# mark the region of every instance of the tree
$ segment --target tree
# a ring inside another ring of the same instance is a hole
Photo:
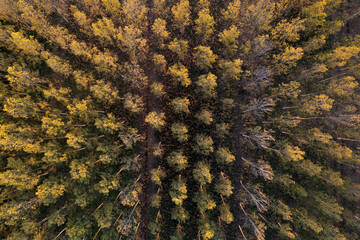
[[[172,124],[171,129],[173,135],[179,142],[183,142],[188,140],[189,136],[188,133],[188,129],[185,124],[178,122]]]
[[[158,130],[162,130],[161,129],[165,124],[165,114],[163,113],[151,112],[146,116],[145,121],[145,122],[150,124],[153,127]]]
[[[200,212],[205,213],[206,210],[210,210],[215,208],[216,204],[214,200],[213,199],[212,200],[210,195],[204,192],[197,192],[194,198],[194,200],[197,204],[198,208],[200,211]]]
[[[170,67],[169,66],[168,72],[171,77],[176,81],[178,82],[183,86],[187,87],[191,84],[191,80],[190,80],[188,75],[188,71],[186,67],[180,63],[178,63],[174,65]]]
[[[219,148],[216,152],[216,158],[219,163],[222,163],[227,164],[231,163],[235,161],[235,156],[231,154],[231,153],[228,149],[224,148]]]
[[[207,110],[204,109],[202,110],[197,114],[195,116],[198,120],[207,125],[210,125],[213,121],[212,112],[211,112]]]
[[[213,141],[211,137],[203,134],[198,134],[195,136],[195,140],[196,144],[194,148],[194,151],[200,154],[204,155],[208,155],[214,151],[213,148]]]
[[[169,39],[167,38],[171,35],[170,34],[166,29],[166,21],[160,18],[156,18],[152,26],[152,30],[154,34],[158,40],[162,48],[164,47],[163,44],[164,40]]]
[[[178,175],[178,178],[174,179],[171,184],[171,188],[169,193],[172,200],[176,205],[182,205],[184,200],[187,199],[187,189],[185,181],[182,179],[181,175]]]
[[[193,171],[193,175],[195,180],[196,180],[202,185],[206,185],[207,183],[211,183],[212,179],[212,177],[210,173],[210,169],[208,165],[207,165],[203,162],[198,162],[195,167]]]
[[[204,41],[207,41],[211,36],[213,34],[215,22],[213,17],[210,14],[210,12],[208,8],[204,8],[198,13],[198,17],[195,21],[196,27],[195,26],[196,32]]]
[[[72,1],[2,0],[0,5],[0,232],[1,239],[224,239],[360,239],[360,229],[358,225],[360,186],[357,182],[359,163],[359,117],[360,37],[357,30],[360,2],[335,0],[282,0],[232,1],[206,0],[193,1],[97,0]]]
[[[188,51],[188,41],[175,38],[173,41],[168,44],[168,49],[175,53],[176,53],[179,58],[180,59],[184,59]]]
[[[189,25],[190,23],[190,10],[189,1],[185,0],[180,0],[180,2],[172,7],[171,9],[173,16],[173,21],[175,26],[179,29],[181,33],[184,33],[185,29],[185,27]]]
[[[181,98],[177,97],[171,101],[171,105],[174,112],[179,114],[180,113],[188,113],[190,112],[188,107],[189,107],[190,102],[188,98]]]
[[[231,186],[231,182],[228,178],[224,173],[221,173],[215,184],[215,188],[216,192],[225,197],[229,197],[233,192],[233,187]]]
[[[197,66],[201,69],[208,70],[206,69],[212,68],[212,64],[215,62],[217,57],[213,52],[210,47],[204,46],[199,46],[194,48],[195,52],[196,51],[194,55],[196,63]]]
[[[237,41],[236,41],[239,36],[239,32],[236,26],[234,25],[232,25],[228,30],[224,30],[223,32],[219,34],[219,40],[226,48],[230,56],[234,54],[237,50],[238,48]]]
[[[174,151],[167,157],[167,161],[169,165],[175,169],[176,171],[180,171],[184,170],[187,166],[188,165],[188,161],[187,157],[183,155],[182,151]]]
[[[217,77],[211,73],[209,73],[207,74],[201,75],[196,83],[201,91],[205,97],[211,98],[215,97],[215,89],[217,86],[217,81],[216,83]]]

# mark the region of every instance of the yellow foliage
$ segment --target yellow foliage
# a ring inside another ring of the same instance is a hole
[[[69,8],[72,10],[74,18],[77,24],[82,27],[82,28],[86,30],[90,29],[91,23],[89,19],[87,17],[85,13],[78,10],[76,6],[73,5]]]
[[[152,83],[150,87],[151,89],[152,95],[153,93],[156,97],[160,97],[165,94],[164,88],[166,87],[161,83],[159,82],[155,82],[153,83]]]
[[[194,116],[198,119],[198,120],[207,125],[210,125],[213,121],[213,119],[212,112],[205,109],[202,110]]]
[[[41,54],[42,58],[44,58],[48,66],[55,72],[68,76],[72,73],[72,69],[68,62],[67,62],[61,58],[48,52],[49,51],[43,51]]]
[[[354,77],[349,76],[345,76],[345,77],[331,81],[329,85],[329,89],[328,91],[336,96],[341,97],[349,97],[353,94],[355,90],[359,85],[359,84]]]
[[[327,64],[329,68],[340,67],[342,67],[346,65],[352,57],[356,57],[360,52],[360,47],[351,46],[349,47],[339,47],[337,48],[331,53],[327,56]]]
[[[180,29],[181,33],[183,33],[185,29],[185,27],[189,25],[190,23],[190,8],[189,1],[187,0],[180,0],[180,2],[172,7],[171,9],[173,16],[173,20],[176,27]]]
[[[231,1],[225,10],[222,10],[222,14],[225,20],[229,21],[234,24],[238,22],[239,22],[240,18],[241,8],[241,0],[233,0],[235,1]]]
[[[234,61],[222,60],[220,60],[219,65],[222,71],[222,77],[226,79],[231,79],[238,80],[240,79],[240,75],[243,71],[241,67],[243,62],[243,61],[239,59],[235,59]]]
[[[173,41],[168,44],[168,48],[173,52],[177,54],[180,59],[183,59],[186,55],[188,51],[188,41],[175,38]]]
[[[33,40],[35,39],[31,36],[28,38],[24,37],[22,33],[20,32],[12,32],[11,35],[11,41],[15,44],[17,48],[24,52],[26,54],[37,56],[43,51],[43,48],[41,44],[39,44],[37,40]]]
[[[274,93],[278,96],[285,97],[293,98],[297,98],[301,92],[300,88],[301,84],[300,83],[295,81],[292,81],[288,83],[283,83],[278,87]]]
[[[292,68],[296,66],[297,61],[301,59],[303,55],[303,49],[301,48],[287,47],[283,53],[276,55],[274,55],[274,60],[276,71],[279,73],[286,73]]]
[[[82,42],[79,42],[74,40],[70,43],[69,47],[72,52],[76,55],[78,56],[82,56],[87,60],[91,60],[91,55],[88,51],[88,49],[86,43]]]
[[[188,113],[190,112],[188,108],[188,107],[190,103],[189,99],[185,97],[186,98],[182,98],[176,97],[178,98],[173,99],[171,103],[171,105],[175,113]]]
[[[123,12],[125,16],[125,20],[126,24],[131,25],[132,25],[137,28],[141,29],[146,27],[147,25],[146,21],[147,19],[148,9],[145,4],[147,2],[143,0],[127,0],[123,1]]]
[[[118,93],[118,89],[117,91],[114,87],[113,88],[109,82],[107,83],[106,84],[104,80],[99,80],[95,82],[97,83],[89,88],[93,96],[97,99],[105,103],[112,104],[116,102],[119,98]]]
[[[121,3],[117,0],[101,0],[101,2],[104,8],[115,17],[119,18],[119,17],[121,13]]]
[[[71,133],[67,133],[69,134],[66,134],[67,141],[66,141],[69,146],[75,148],[75,149],[79,149],[81,146],[81,144],[85,143],[85,140],[81,137],[75,136],[75,135]]]
[[[17,64],[12,65],[14,66],[9,66],[7,69],[8,75],[6,76],[9,81],[11,85],[21,90],[23,90],[29,87],[37,85],[42,81],[36,76],[38,74],[33,74],[30,70],[24,67]]]
[[[188,71],[186,67],[180,63],[178,63],[174,65],[170,67],[169,66],[168,73],[171,77],[182,85],[186,87],[188,87],[191,83],[191,81],[188,75]]]
[[[144,108],[144,103],[142,99],[139,95],[135,94],[127,93],[124,97],[124,108],[129,109],[131,112],[136,113],[137,113],[143,110]]]
[[[164,55],[159,54],[155,54],[153,58],[153,61],[156,66],[157,67],[158,67],[161,72],[164,72],[166,69],[167,62],[164,56]]]
[[[55,182],[54,182],[47,181],[40,185],[39,185],[35,194],[42,200],[45,205],[55,202],[57,198],[64,194],[65,190],[65,186],[63,184],[59,184]]]
[[[204,97],[215,97],[216,94],[215,89],[217,86],[217,78],[214,74],[210,73],[208,73],[200,76],[198,81],[196,83],[199,87],[201,91],[204,95]]]
[[[92,28],[93,34],[106,42],[106,43],[113,44],[113,38],[117,36],[119,34],[119,30],[115,28],[114,23],[109,19],[105,17],[103,17],[103,18],[92,24]]]
[[[286,160],[295,161],[299,161],[304,159],[305,152],[301,150],[300,149],[300,148],[296,146],[295,147],[289,146],[291,145],[286,144],[284,149],[283,152],[284,156],[288,159]]]
[[[78,84],[80,88],[86,88],[95,81],[92,75],[89,75],[84,72],[80,70],[75,70],[73,73],[73,75],[77,84]]]
[[[235,25],[232,25],[228,30],[226,29],[222,32],[219,35],[219,40],[226,48],[226,49],[230,55],[234,54],[237,50],[238,48],[237,41],[238,43],[237,38],[239,37],[240,33]]]
[[[310,139],[318,141],[322,143],[328,143],[332,140],[332,136],[329,134],[321,132],[318,128],[314,128],[310,130],[309,129]]]
[[[73,179],[83,179],[87,178],[88,174],[88,172],[86,164],[82,163],[78,161],[72,161],[70,164],[70,175],[71,175]]]
[[[56,136],[60,134],[64,133],[64,131],[63,126],[65,125],[60,118],[52,118],[44,116],[41,120],[42,122],[42,123],[41,127],[46,130],[46,133],[50,136]]]
[[[193,49],[196,51],[194,55],[196,63],[196,64],[200,69],[207,70],[208,68],[212,68],[212,64],[215,63],[217,57],[218,56],[214,54],[210,47],[206,46],[198,46]]]
[[[165,114],[163,113],[151,112],[146,116],[145,121],[145,122],[150,124],[153,127],[158,130],[162,130],[161,129],[165,124]]]
[[[162,41],[167,39],[170,35],[170,31],[169,33],[166,29],[166,21],[160,18],[156,18],[152,27],[152,30],[155,35]]]
[[[171,184],[170,195],[171,198],[174,203],[175,204],[180,206],[184,203],[183,202],[187,197],[187,189],[186,184],[184,180],[183,181],[180,174],[179,177],[177,179],[173,180]]]
[[[118,122],[118,121],[112,113],[108,113],[106,117],[102,117],[101,119],[96,119],[94,124],[97,128],[103,130],[101,131],[107,132],[112,134],[122,128],[123,126],[122,122]]]
[[[37,106],[36,105],[31,99],[29,96],[27,96],[23,98],[15,97],[10,97],[6,99],[3,110],[8,114],[13,117],[18,118],[28,118],[35,115],[37,110]]]
[[[57,101],[62,102],[66,104],[69,102],[71,90],[68,88],[64,88],[60,87],[59,89],[55,88],[52,84],[50,84],[49,88],[43,90],[43,93],[46,99],[53,98],[55,98]]]
[[[326,95],[325,94],[321,94],[314,97],[308,101],[304,104],[304,111],[309,114],[318,113],[316,112],[325,111],[330,111],[332,107],[334,100],[330,98]]]
[[[0,175],[0,184],[3,186],[9,186],[14,187],[20,191],[25,190],[29,190],[36,186],[40,178],[33,176],[26,171],[8,170],[7,171],[1,172]]]
[[[283,42],[286,41],[291,42],[295,42],[299,40],[300,36],[299,32],[303,30],[305,28],[303,24],[305,20],[300,20],[300,18],[296,18],[289,22],[285,19],[280,21],[276,26],[271,32],[272,38],[273,39],[278,42],[281,46]]]
[[[198,19],[195,20],[196,27],[195,28],[196,32],[201,38],[201,39],[205,40],[205,41],[209,39],[213,32],[215,23],[214,18],[211,16],[208,8],[205,8],[200,11],[198,15]]]
[[[145,39],[141,37],[142,31],[138,28],[131,26],[125,26],[123,32],[123,38],[122,45],[124,49],[129,55],[132,60],[136,60],[136,57],[140,57],[147,52],[148,48],[146,39]]]

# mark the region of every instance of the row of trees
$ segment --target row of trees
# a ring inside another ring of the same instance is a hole
[[[0,102],[2,107],[0,113],[0,234],[3,239],[255,239],[356,239],[360,238],[359,219],[359,120],[360,36],[345,32],[358,17],[359,3],[339,0],[259,0],[253,1],[189,0],[94,0],[74,1],[2,0],[0,4]]]

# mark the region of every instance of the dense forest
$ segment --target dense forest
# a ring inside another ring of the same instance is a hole
[[[167,240],[275,240],[288,239],[311,240],[356,240],[360,238],[360,0],[54,0],[0,0],[0,239],[15,240],[62,240],[162,239]]]

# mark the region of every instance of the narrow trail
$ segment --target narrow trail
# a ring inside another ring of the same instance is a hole
[[[151,238],[150,234],[148,230],[148,225],[151,220],[150,211],[150,204],[151,198],[156,192],[156,188],[155,184],[151,180],[151,170],[157,166],[158,162],[156,158],[153,154],[153,147],[160,143],[156,136],[154,128],[148,125],[146,131],[144,146],[144,152],[143,175],[144,173],[143,182],[143,190],[141,194],[141,200],[142,204],[141,211],[141,226],[139,230],[139,237],[146,240]],[[151,65],[144,69],[145,73],[148,78],[148,82],[149,86],[146,91],[146,112],[161,112],[161,105],[158,99],[154,98],[151,93],[150,88],[151,84],[156,81],[158,77],[155,70],[155,67]]]

